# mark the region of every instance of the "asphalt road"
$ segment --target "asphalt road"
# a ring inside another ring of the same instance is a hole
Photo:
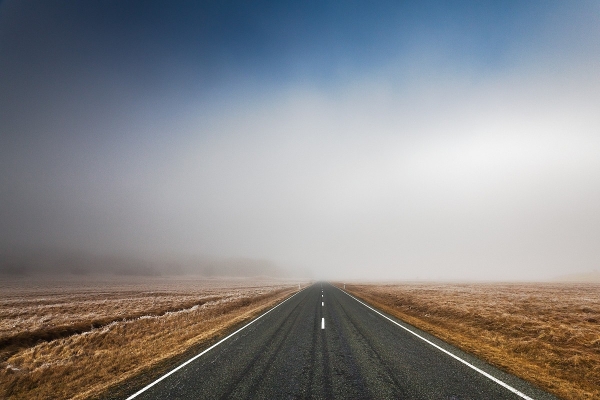
[[[550,395],[513,376],[506,374],[451,346],[392,318],[395,323],[369,308],[339,289],[324,283],[318,283],[301,291],[267,314],[167,377],[136,395],[136,399],[278,399],[312,398],[319,399],[505,399],[556,399]],[[402,328],[398,324],[409,328],[422,338]],[[508,388],[492,379],[500,380]],[[482,370],[474,369],[464,362]],[[463,360],[462,362],[445,351]]]

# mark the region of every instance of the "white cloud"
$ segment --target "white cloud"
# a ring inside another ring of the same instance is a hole
[[[399,85],[394,76],[384,75],[331,90],[288,89],[256,104],[198,121],[171,157],[172,162],[160,183],[173,195],[164,201],[178,210],[171,223],[187,228],[174,243],[190,235],[189,241],[203,250],[271,258],[285,264],[302,264],[331,277],[346,272],[357,276],[522,279],[546,278],[572,269],[587,269],[599,261],[589,236],[599,240],[600,218],[593,199],[599,200],[600,162],[599,120],[595,112],[600,104],[598,83],[589,75],[573,74],[554,82],[530,69],[509,75],[482,76],[475,85],[458,76],[448,84],[442,79]]]

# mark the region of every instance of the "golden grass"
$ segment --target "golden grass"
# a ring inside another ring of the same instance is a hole
[[[0,398],[19,399],[45,399],[49,398],[80,399],[96,396],[125,381],[195,346],[201,345],[223,335],[235,326],[254,317],[296,291],[299,285],[278,282],[238,280],[175,280],[146,278],[141,282],[106,281],[98,282],[19,283],[1,287],[0,308]]]
[[[465,350],[501,368],[525,379],[565,399],[600,399],[600,284],[440,284],[346,285],[346,290],[376,307]]]

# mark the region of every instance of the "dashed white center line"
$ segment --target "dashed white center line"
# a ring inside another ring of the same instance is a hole
[[[324,329],[325,329],[325,320],[323,316],[322,321],[321,328]]]
[[[322,306],[324,306],[324,302],[322,302]]]

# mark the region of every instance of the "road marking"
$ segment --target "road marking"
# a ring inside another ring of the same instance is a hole
[[[323,293],[322,295],[322,299],[324,297]]]
[[[325,320],[323,317],[322,320],[321,329],[325,329]]]
[[[168,377],[203,355],[227,340],[260,319],[264,316],[272,311],[298,294],[306,289],[306,287],[293,295],[289,297],[250,322],[229,335],[200,353],[156,380],[146,386],[127,398],[126,400],[132,399],[136,397],[161,381]]]
[[[408,328],[400,324],[362,301],[350,294],[342,290],[342,292],[346,294],[366,307],[413,335],[448,355],[467,366],[476,371],[512,392],[522,398],[528,400],[535,400],[516,389],[497,378],[464,360],[456,355],[446,350]]]
[[[324,302],[322,302],[322,306],[324,306]]]

